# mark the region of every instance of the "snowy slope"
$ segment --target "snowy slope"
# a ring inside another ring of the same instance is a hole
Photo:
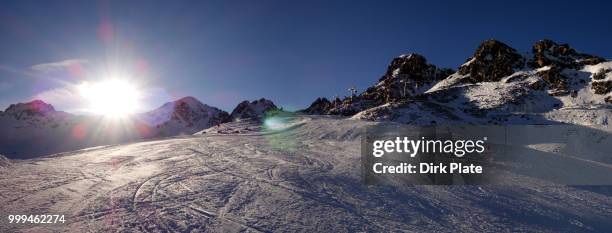
[[[101,147],[65,153],[37,159],[15,161],[7,170],[0,170],[0,213],[63,213],[68,221],[65,225],[0,225],[0,232],[15,232],[19,227],[22,231],[39,232],[46,228],[55,232],[296,232],[605,232],[612,227],[612,200],[608,192],[592,189],[554,185],[519,174],[507,174],[507,180],[523,184],[519,186],[366,186],[361,184],[360,135],[364,126],[379,124],[375,122],[324,117],[307,117],[291,119],[278,119],[288,127],[245,133],[240,128],[263,128],[256,121],[221,124],[225,128],[233,128],[236,134],[216,133],[212,130],[202,136],[135,143],[126,145]],[[541,142],[530,147],[535,151],[564,152],[545,136],[540,136]],[[592,164],[580,155],[563,155],[563,159],[574,159],[573,163]]]

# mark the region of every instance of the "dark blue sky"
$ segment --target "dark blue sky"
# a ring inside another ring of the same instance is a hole
[[[73,59],[88,61],[83,67],[88,75],[105,68],[119,66],[131,71],[151,93],[146,102],[147,107],[158,106],[171,99],[191,95],[210,105],[230,110],[241,100],[265,97],[288,109],[304,108],[318,96],[348,95],[347,88],[353,84],[361,90],[375,83],[393,57],[414,51],[423,55],[432,63],[440,66],[455,68],[467,59],[482,40],[496,38],[521,51],[528,52],[535,41],[546,38],[571,45],[582,52],[612,58],[612,4],[604,1],[546,2],[441,1],[196,1],[190,2],[168,1],[64,1],[1,1],[0,6],[0,109],[11,103],[26,101],[45,93],[58,108],[68,110],[70,103],[61,97],[62,92],[48,93],[79,81],[79,70],[42,72],[31,67],[38,64],[53,63]]]

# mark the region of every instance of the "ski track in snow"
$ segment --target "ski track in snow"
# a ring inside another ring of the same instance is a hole
[[[15,160],[8,169],[0,170],[0,214],[65,214],[67,223],[62,225],[8,225],[4,221],[0,227],[0,232],[39,232],[44,230],[64,232],[267,232],[353,232],[424,231],[447,232],[467,231],[490,232],[523,231],[534,232],[604,232],[612,229],[612,200],[610,195],[573,187],[559,186],[526,185],[521,187],[497,186],[420,186],[402,187],[361,185],[359,127],[376,123],[370,122],[317,117],[276,133],[214,134],[214,128],[198,136],[102,147],[64,153],[37,159]],[[507,179],[522,179],[518,176]]]

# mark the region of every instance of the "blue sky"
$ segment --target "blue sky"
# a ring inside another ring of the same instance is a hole
[[[424,55],[430,62],[439,66],[455,68],[468,58],[481,41],[491,38],[500,40],[521,51],[529,51],[535,41],[545,38],[569,44],[580,51],[612,59],[611,3],[603,1],[546,1],[540,2],[442,1],[273,1],[256,1],[45,1],[1,1],[0,9],[0,108],[5,109],[9,104],[43,97],[61,110],[75,111],[74,92],[66,87],[86,80],[91,81],[118,70],[136,80],[146,96],[142,109],[157,107],[167,101],[185,96],[193,96],[205,103],[230,111],[241,100],[265,97],[288,109],[305,108],[318,96],[348,95],[347,88],[354,85],[361,90],[375,83],[382,74],[393,57],[406,53],[415,52]]]

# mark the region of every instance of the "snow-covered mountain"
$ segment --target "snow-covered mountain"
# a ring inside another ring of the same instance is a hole
[[[229,115],[227,112],[204,104],[192,97],[185,97],[175,101],[166,103],[157,109],[142,114],[137,117],[148,125],[156,132],[154,136],[168,136],[192,134],[199,131],[224,122],[228,119]]]
[[[39,100],[29,102],[10,105],[4,112],[0,113],[0,153],[12,158],[26,158],[95,146],[120,143],[135,140],[148,136],[146,126],[132,119],[126,119],[119,122],[112,121],[98,116],[80,116],[55,110],[51,105]]]
[[[145,113],[121,119],[110,119],[100,116],[81,116],[55,110],[53,106],[40,100],[10,105],[4,112],[0,112],[0,153],[10,158],[27,158],[96,146],[122,143],[152,138],[191,134],[228,120],[229,114],[216,108],[205,105],[192,97],[186,97],[179,100],[167,103],[155,110]]]
[[[75,117],[71,114],[57,111],[50,105],[39,100],[35,100],[30,102],[14,104],[10,105],[4,112],[0,112],[0,153],[10,157],[17,154],[24,157],[30,157],[30,153],[35,154],[41,153],[41,151],[48,150],[53,154],[55,146],[47,140],[55,141],[53,143],[59,144],[61,140],[57,140],[59,135],[69,135],[68,128],[72,127],[75,123]],[[27,155],[23,156],[24,151]],[[48,139],[45,135],[49,135]]]
[[[270,100],[264,98],[260,98],[262,99],[252,101],[250,102],[246,100],[237,105],[232,112],[230,116],[231,121],[232,120],[258,119],[264,116],[266,112],[278,109],[276,105]]]
[[[563,122],[582,124],[608,124],[608,117],[612,115],[612,63],[602,58],[578,52],[566,44],[558,44],[549,40],[541,40],[534,44],[531,53],[522,54],[502,42],[495,40],[487,40],[480,45],[475,52],[456,72],[449,69],[441,69],[427,63],[424,57],[416,54],[404,55],[394,59],[379,82],[359,95],[345,98],[336,104],[321,105],[319,99],[303,112],[343,115],[351,116],[356,119],[392,121],[417,124],[457,123],[508,124],[556,123]]]
[[[37,117],[53,116],[61,115],[65,115],[65,113],[56,111],[53,106],[44,102],[40,100],[36,100],[26,103],[11,104],[5,111],[5,114],[13,116],[17,119],[34,119]]]
[[[40,100],[33,100],[32,102],[12,104],[3,112],[0,111],[0,126],[4,129],[5,133],[12,130],[4,126],[12,126],[13,129],[26,128],[42,128],[47,127],[56,128],[61,124],[69,121],[75,116],[68,113],[55,110],[53,106]]]
[[[558,44],[549,40],[537,41],[529,53],[520,53],[500,41],[488,40],[480,45],[471,57],[455,71],[430,64],[423,56],[416,54],[403,55],[394,59],[378,82],[358,95],[330,100],[320,97],[308,108],[301,112],[308,114],[328,114],[350,116],[355,119],[362,119],[378,121],[393,121],[413,124],[464,123],[493,124],[550,124],[562,122],[591,125],[596,124],[607,125],[612,114],[612,62],[599,57],[579,52],[565,44]],[[159,108],[118,122],[95,116],[79,116],[55,110],[52,106],[39,100],[9,106],[4,112],[0,112],[0,153],[10,158],[18,157],[23,158],[101,145],[114,144],[143,139],[195,133],[220,123],[250,119],[261,119],[267,112],[278,109],[273,102],[264,98],[253,101],[243,101],[229,114],[219,109],[203,104],[191,96],[164,104]]]

